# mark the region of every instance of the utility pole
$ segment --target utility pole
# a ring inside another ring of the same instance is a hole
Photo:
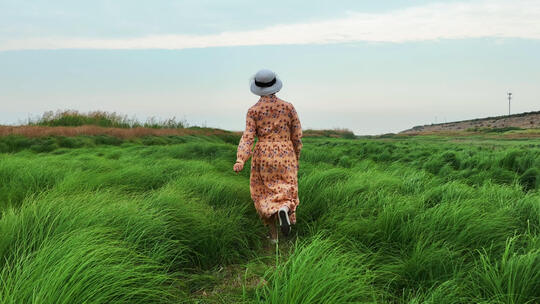
[[[509,90],[507,93],[508,99],[508,114],[510,117],[511,113],[511,104],[512,94]]]

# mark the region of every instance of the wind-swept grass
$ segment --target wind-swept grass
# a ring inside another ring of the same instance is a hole
[[[286,260],[278,264],[267,276],[267,283],[261,286],[258,296],[261,303],[329,303],[369,303],[374,302],[378,296],[374,292],[372,284],[374,275],[369,271],[370,257],[366,254],[352,254],[348,252],[337,242],[325,240],[318,235],[308,241],[293,247],[294,251]]]
[[[31,252],[18,247],[17,258],[10,263],[4,264],[0,273],[0,298],[2,303],[140,303],[170,303],[178,297],[174,289],[174,278],[168,275],[162,267],[121,243],[114,241],[112,230],[92,228],[75,230],[57,237],[47,239]]]
[[[516,238],[508,238],[501,257],[494,257],[484,250],[479,254],[479,260],[476,265],[476,271],[471,274],[473,284],[470,287],[472,293],[482,294],[484,298],[488,299],[490,303],[532,303],[540,301],[540,291],[538,287],[540,286],[540,249],[534,248],[527,250],[520,248],[516,248]]]
[[[0,137],[0,174],[0,303],[460,303],[534,303],[539,301],[540,271],[540,197],[538,191],[540,163],[540,144],[534,140],[461,143],[442,138],[342,139],[306,138],[300,164],[298,221],[290,241],[282,239],[277,251],[266,243],[265,230],[253,207],[249,191],[249,163],[240,175],[232,172],[238,138],[225,134],[213,136],[175,136],[126,139],[107,136],[55,137],[46,138]]]

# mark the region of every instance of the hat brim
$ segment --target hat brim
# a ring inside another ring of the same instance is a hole
[[[282,81],[278,78],[276,78],[276,83],[273,85],[269,87],[260,87],[255,84],[255,79],[251,80],[250,89],[253,94],[260,96],[270,95],[275,93],[281,90],[282,86]]]

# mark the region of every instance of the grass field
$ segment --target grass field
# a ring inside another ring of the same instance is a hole
[[[265,230],[257,217],[249,193],[249,169],[237,175],[232,170],[239,136],[223,134],[214,136],[174,136],[121,139],[108,136],[95,136],[30,138],[15,136],[0,137],[0,303],[439,303],[540,303],[540,139],[500,139],[492,137],[403,137],[372,139],[305,138],[300,164],[298,222],[291,238],[274,247],[267,243]]]

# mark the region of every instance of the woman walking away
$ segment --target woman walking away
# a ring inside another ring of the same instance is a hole
[[[277,237],[276,216],[282,232],[286,236],[290,233],[291,225],[296,223],[295,211],[299,203],[297,177],[298,163],[302,146],[301,138],[302,134],[301,125],[296,111],[291,103],[281,100],[275,95],[282,87],[282,83],[272,71],[264,69],[257,72],[251,82],[251,92],[261,97],[256,104],[249,108],[246,118],[246,128],[239,143],[237,153],[237,160],[233,168],[237,173],[243,169],[244,164],[252,154],[252,149],[255,135],[259,139],[254,148],[250,176],[250,192],[256,209],[264,224],[270,227],[271,243],[277,243]]]

